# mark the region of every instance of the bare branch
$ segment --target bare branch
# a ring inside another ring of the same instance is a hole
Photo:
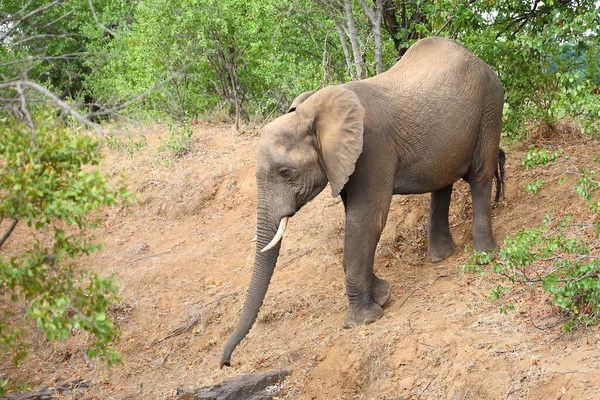
[[[33,1],[34,0],[29,0],[20,10],[15,13],[11,15],[9,15],[1,21],[0,20],[0,25],[4,25],[13,20],[14,16],[18,15],[25,11]]]
[[[80,52],[76,53],[65,54],[58,56],[49,56],[29,57],[22,59],[0,64],[0,67],[31,62],[36,61],[40,61],[63,60],[70,60],[75,59],[81,56],[88,55],[91,53],[89,52]]]
[[[339,37],[346,62],[347,68],[352,80],[357,80],[352,64],[352,61],[349,50],[347,46],[345,34],[340,24],[337,20],[333,20]]]
[[[228,293],[224,294],[213,300],[203,305],[200,305],[198,312],[193,315],[193,316],[186,324],[175,329],[170,333],[166,336],[160,339],[156,340],[152,342],[153,345],[164,341],[168,339],[179,335],[188,331],[194,327],[197,323],[201,321],[202,315],[203,310],[210,305],[217,303],[224,299],[228,297],[237,295],[239,293],[236,292],[232,293]]]
[[[326,82],[327,80],[327,74],[328,70],[329,58],[327,52],[327,45],[329,37],[330,32],[332,31],[327,31],[327,32],[323,45],[322,65],[323,73],[323,78],[322,82]]]
[[[66,18],[71,15],[74,11],[75,10],[70,10],[70,11],[54,20],[43,26],[39,29],[44,29],[51,26],[56,23],[65,18]]]
[[[63,0],[54,0],[53,2],[46,5],[30,12],[18,20],[5,32],[0,36],[0,42],[3,42],[5,38],[9,36],[20,24],[29,18],[54,6],[60,3]]]
[[[92,117],[100,116],[104,116],[110,114],[128,107],[136,102],[145,98],[152,92],[156,90],[172,80],[181,75],[176,73],[160,82],[159,82],[152,87],[146,91],[135,97],[129,100],[118,106],[108,109],[101,111],[87,113],[84,117],[88,119]]]
[[[22,89],[21,84],[17,84],[16,89],[19,95],[21,103],[21,109],[26,117],[26,123],[31,131],[32,138],[32,142],[35,148],[38,149],[38,142],[37,144],[35,125],[28,110],[26,101],[24,93]]]
[[[371,23],[373,24],[375,21],[376,17],[374,12],[368,5],[366,1],[367,0],[361,0],[361,5],[362,3],[363,10]]]
[[[20,80],[18,81],[0,83],[0,90],[5,89],[13,89],[18,91],[18,86],[24,86],[32,88],[42,94],[61,109],[81,123],[91,128],[99,134],[102,135],[102,134],[97,126],[84,116],[79,113],[72,107],[63,101],[54,94],[42,86],[34,82],[25,80]]]
[[[454,16],[451,17],[447,19],[447,20],[433,36],[437,36],[447,27],[449,23],[451,23],[454,17]]]
[[[5,234],[0,239],[0,249],[2,246],[8,238],[12,233],[19,221],[18,219],[15,219]]]
[[[85,37],[84,35],[72,33],[68,33],[70,34],[41,34],[27,37],[21,40],[12,43],[13,46],[18,46],[28,42],[40,39],[48,39],[52,38],[56,39],[65,38],[73,38],[74,36]]]
[[[361,2],[363,9],[371,24],[371,29],[373,34],[373,38],[375,42],[375,48],[376,74],[379,74],[383,72],[382,47],[382,37],[381,30],[383,11],[383,5],[382,0],[374,0],[375,5],[375,9],[370,8],[365,0],[361,0]]]
[[[93,15],[95,21],[98,26],[114,38],[116,35],[114,32],[100,22],[98,18],[91,0],[88,0],[88,4],[91,11]]]

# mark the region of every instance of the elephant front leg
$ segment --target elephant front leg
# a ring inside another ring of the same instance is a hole
[[[374,302],[382,307],[386,304],[390,296],[391,292],[391,285],[386,280],[378,278],[373,272],[371,286],[371,294]],[[347,210],[347,195],[345,190],[342,190],[340,194],[345,210]],[[344,261],[344,272],[346,272],[346,264]]]
[[[449,208],[452,190],[452,184],[446,187],[431,193],[431,200],[428,225],[428,240],[427,259],[431,262],[437,263],[443,261],[453,253],[455,246],[450,233],[448,217],[449,217]]]
[[[344,328],[349,328],[373,322],[383,315],[382,305],[386,302],[390,294],[390,286],[388,282],[375,276],[373,270],[375,252],[382,228],[380,224],[364,220],[354,220],[350,216],[346,222],[346,233],[344,255],[344,268],[346,275],[346,288],[349,301],[349,308],[343,324]]]
[[[371,294],[374,302],[382,307],[386,304],[390,296],[391,292],[391,286],[388,281],[378,278],[374,273],[373,275],[371,287]]]

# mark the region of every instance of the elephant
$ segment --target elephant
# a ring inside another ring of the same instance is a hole
[[[375,251],[386,221],[393,195],[431,193],[428,227],[427,260],[438,263],[450,256],[455,246],[450,232],[448,217],[453,184],[462,178],[470,185],[473,209],[472,233],[475,250],[493,252],[497,247],[492,231],[491,207],[493,183],[495,178],[497,202],[504,184],[504,153],[500,148],[504,90],[495,72],[484,62],[460,44],[447,38],[431,37],[417,41],[391,69],[374,77],[303,93],[290,106],[289,111],[262,128],[257,153],[256,171],[257,193],[257,229],[256,250],[251,281],[239,320],[224,348],[220,366],[229,366],[232,352],[253,326],[264,300],[277,260],[287,220],[330,184],[332,197],[341,196],[346,215],[343,261],[346,289],[349,306],[343,325],[345,329],[374,322],[384,314],[382,307],[390,296],[390,283],[376,276],[373,270]]]

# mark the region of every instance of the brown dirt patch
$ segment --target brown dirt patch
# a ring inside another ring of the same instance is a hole
[[[172,398],[178,384],[190,387],[212,384],[236,374],[288,367],[294,372],[284,385],[288,397],[303,399],[427,399],[571,399],[600,398],[600,354],[598,350],[600,335],[596,329],[563,334],[558,327],[541,331],[532,324],[531,311],[551,310],[544,296],[524,299],[513,313],[503,314],[486,298],[497,279],[494,275],[465,274],[457,268],[468,260],[463,248],[471,243],[471,204],[468,186],[462,181],[455,186],[450,220],[457,251],[440,265],[425,262],[428,195],[396,196],[376,256],[375,271],[393,285],[392,296],[382,319],[371,325],[349,330],[340,329],[347,306],[341,265],[344,227],[343,205],[325,190],[293,218],[282,246],[280,260],[256,325],[233,354],[234,368],[218,369],[221,350],[239,314],[251,272],[254,248],[255,212],[254,157],[258,138],[251,135],[234,136],[230,128],[216,125],[195,127],[191,152],[175,161],[157,153],[163,127],[144,128],[131,134],[146,133],[148,146],[132,155],[108,149],[103,168],[112,176],[126,175],[131,189],[139,195],[138,205],[103,210],[104,225],[96,232],[105,249],[80,261],[81,265],[107,275],[116,274],[121,285],[121,304],[110,311],[123,335],[117,346],[126,363],[107,372],[101,363],[83,358],[87,335],[79,333],[63,343],[48,343],[39,338],[33,341],[30,357],[18,369],[3,364],[3,371],[16,381],[30,381],[36,388],[77,377],[91,380],[89,390],[78,397],[89,399],[147,399]],[[600,144],[579,137],[576,144],[563,140],[548,147],[561,145],[571,160],[559,160],[548,167],[527,171],[521,165],[524,148],[507,149],[507,187],[505,200],[494,210],[495,237],[499,240],[521,228],[539,224],[546,212],[570,213],[584,219],[592,217],[569,184],[548,184],[535,196],[523,190],[525,183],[541,178],[549,182],[562,174],[569,163],[592,166],[594,155],[600,154]],[[202,309],[198,324],[186,333],[160,341],[175,329],[184,325]],[[22,226],[14,237],[27,234]]]

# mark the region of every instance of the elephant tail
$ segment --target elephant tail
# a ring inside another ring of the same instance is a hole
[[[505,162],[506,157],[505,152],[501,149],[499,149],[497,166],[495,171],[496,189],[495,197],[494,201],[496,205],[500,200],[500,199],[504,197],[504,192]]]

